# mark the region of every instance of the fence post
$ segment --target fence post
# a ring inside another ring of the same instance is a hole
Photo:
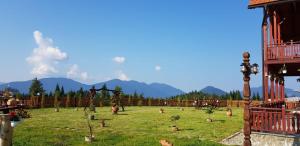
[[[0,117],[0,145],[3,146],[11,146],[12,144],[12,136],[13,130],[11,126],[10,118],[8,114],[1,114]]]
[[[282,129],[285,134],[286,131],[286,123],[285,110],[285,105],[282,105],[282,112],[281,110],[282,114]]]

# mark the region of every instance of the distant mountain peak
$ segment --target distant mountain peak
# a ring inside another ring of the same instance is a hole
[[[220,96],[221,95],[225,95],[226,93],[226,92],[220,89],[213,86],[207,86],[199,91],[201,91],[201,92],[209,94],[215,94]]]

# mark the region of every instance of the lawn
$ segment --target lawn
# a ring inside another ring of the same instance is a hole
[[[242,127],[243,122],[242,117],[242,109],[236,108],[233,109],[233,117],[227,118],[225,109],[218,109],[212,116],[214,120],[212,123],[205,121],[208,116],[203,110],[196,110],[193,108],[184,108],[184,112],[177,107],[164,107],[165,113],[160,115],[159,111],[160,107],[126,107],[125,112],[121,112],[117,115],[112,115],[109,107],[97,108],[97,112],[95,115],[97,120],[91,121],[94,128],[95,141],[90,144],[90,145],[113,146],[111,145],[122,146],[159,146],[159,139],[167,139],[177,146],[186,145],[222,145],[218,143],[224,138],[240,130]],[[84,140],[84,136],[88,135],[88,131],[86,119],[84,117],[83,107],[77,111],[72,108],[61,108],[59,112],[54,112],[54,108],[47,108],[45,109],[40,109],[28,110],[31,114],[32,118],[26,119],[14,129],[13,145],[20,146],[28,145],[41,146],[88,145]],[[180,115],[180,119],[175,123],[181,130],[176,132],[172,132],[170,127],[171,123],[169,118],[173,115]],[[107,127],[101,128],[99,119],[106,119],[105,124],[106,122]]]

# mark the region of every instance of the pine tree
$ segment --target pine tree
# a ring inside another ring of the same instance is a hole
[[[39,96],[44,93],[44,91],[42,83],[36,78],[35,77],[32,81],[32,83],[29,89],[29,90],[31,97],[31,106],[34,107],[39,103],[35,102],[37,101],[38,97]]]
[[[261,98],[259,94],[259,92],[257,92],[256,98],[258,99],[256,100],[261,100]]]
[[[44,91],[42,83],[36,78],[35,77],[32,81],[32,83],[29,89],[29,91],[31,95],[31,96],[35,96],[39,93],[40,94],[44,93]]]
[[[101,101],[103,101],[104,105],[107,105],[105,106],[109,105],[110,101],[110,95],[108,90],[107,92],[107,88],[106,84],[104,84],[101,89],[102,89],[101,92]]]
[[[54,95],[54,107],[59,108],[59,99],[61,95],[60,89],[58,84],[57,83]]]
[[[256,94],[253,92],[252,95],[252,100],[257,100]]]
[[[65,95],[64,87],[62,85],[60,92],[61,95],[59,96],[64,97]]]

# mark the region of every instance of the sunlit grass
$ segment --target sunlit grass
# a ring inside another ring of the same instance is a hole
[[[237,108],[233,109],[233,117],[228,118],[224,109],[217,110],[213,115],[214,122],[207,122],[206,119],[209,116],[202,111],[191,108],[183,108],[186,110],[182,111],[177,107],[163,107],[165,110],[165,114],[160,114],[158,110],[162,107],[127,107],[125,112],[119,112],[119,115],[112,115],[109,107],[97,108],[96,119],[98,119],[91,122],[94,128],[95,141],[91,143],[91,145],[112,146],[110,145],[125,146],[151,146],[155,145],[159,146],[159,139],[167,139],[176,145],[220,145],[217,142],[230,135],[238,131],[242,128],[242,110]],[[59,112],[54,112],[54,109],[50,108],[46,109],[40,109],[30,110],[32,118],[25,120],[14,129],[13,145],[32,145],[36,146],[57,145],[87,145],[83,137],[88,135],[88,130],[82,107],[79,111],[75,111],[74,108],[61,108]],[[176,125],[181,129],[177,132],[172,132],[169,126],[172,125],[170,118],[173,115],[180,115],[180,120],[176,121]],[[101,128],[99,119],[106,119],[105,124],[106,122],[107,127]]]

